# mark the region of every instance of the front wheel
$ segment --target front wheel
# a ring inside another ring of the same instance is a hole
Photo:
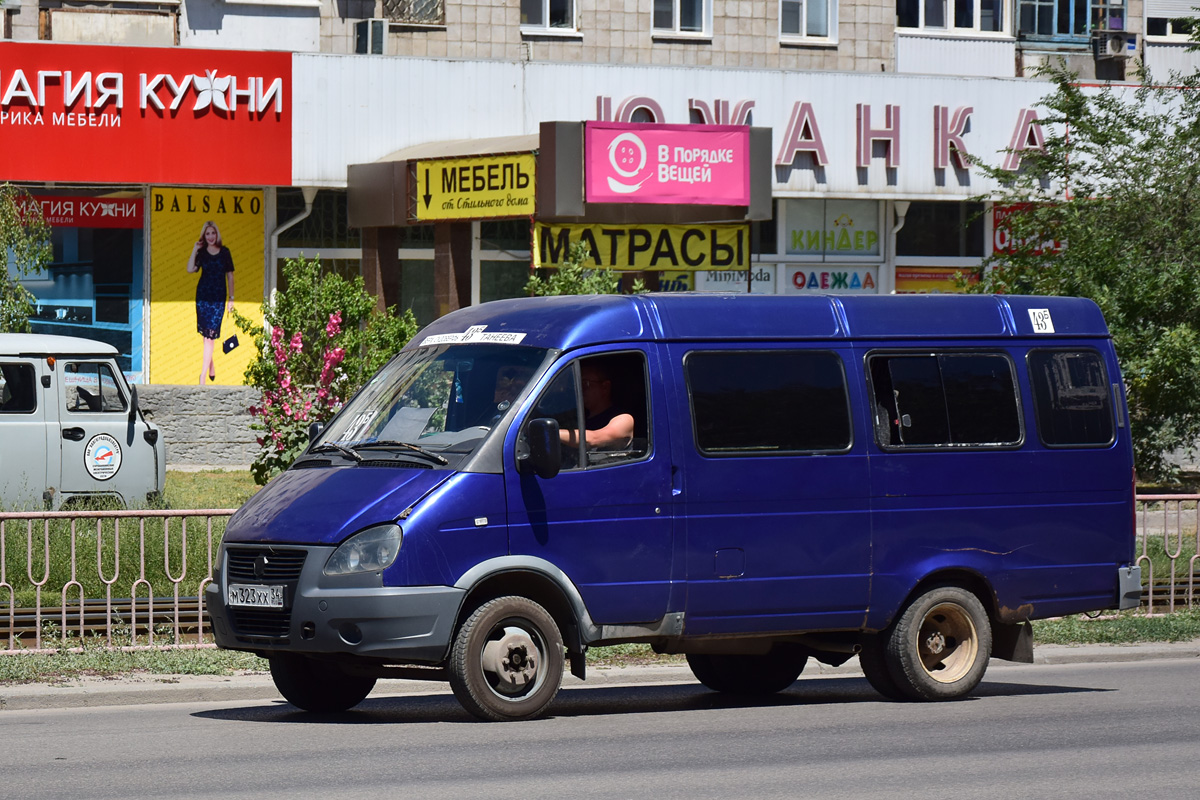
[[[347,710],[358,704],[371,692],[376,682],[376,678],[350,675],[334,664],[292,654],[272,655],[269,660],[271,676],[278,690],[289,703],[303,710],[313,712],[335,712]]]
[[[791,685],[798,677],[806,664],[807,656],[800,651],[776,647],[770,653],[759,655],[733,654],[687,654],[687,662],[695,677],[708,688],[718,692],[739,695],[759,696],[777,693]]]
[[[884,657],[890,674],[899,689],[906,697],[919,700],[943,700],[960,698],[972,692],[982,679],[990,658],[992,634],[989,618],[981,603],[974,594],[955,586],[937,586],[912,601],[890,630]]]
[[[485,721],[509,721],[535,718],[547,708],[559,690],[564,666],[564,645],[557,625],[543,607],[527,598],[508,596],[492,600],[477,608],[460,627],[451,650],[449,668],[451,686],[456,697],[468,712]]]

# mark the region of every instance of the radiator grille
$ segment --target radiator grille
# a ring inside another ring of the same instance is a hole
[[[307,554],[305,550],[283,550],[265,547],[227,549],[227,574],[231,582],[285,583],[298,580]],[[261,556],[263,560],[261,575],[256,574],[256,566]]]

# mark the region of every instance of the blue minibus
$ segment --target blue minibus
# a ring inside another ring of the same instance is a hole
[[[1032,662],[1031,620],[1138,605],[1141,590],[1134,552],[1134,470],[1123,384],[1110,335],[1097,305],[1085,299],[1011,296],[781,296],[665,293],[644,295],[525,298],[487,303],[451,313],[421,331],[313,437],[305,453],[231,517],[205,598],[218,646],[264,655],[281,695],[305,711],[344,711],[363,701],[380,677],[444,679],[467,710],[483,720],[522,720],[543,714],[559,690],[564,668],[585,679],[588,647],[647,642],[656,652],[684,655],[697,680],[716,692],[753,695],[783,691],[811,659],[838,666],[857,655],[867,679],[883,696],[901,701],[963,698],[979,684],[990,658]]]

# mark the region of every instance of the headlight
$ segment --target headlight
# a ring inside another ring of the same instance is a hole
[[[325,575],[341,575],[379,571],[387,568],[395,561],[402,543],[402,532],[400,526],[390,523],[369,528],[353,536],[339,546],[329,558],[324,568]]]

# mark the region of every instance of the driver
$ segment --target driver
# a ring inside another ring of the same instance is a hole
[[[603,366],[593,361],[585,361],[580,368],[581,385],[585,416],[584,440],[588,450],[620,450],[630,446],[634,432],[634,416],[614,403],[611,379]],[[560,442],[569,447],[578,447],[577,431],[573,429],[560,429]]]

